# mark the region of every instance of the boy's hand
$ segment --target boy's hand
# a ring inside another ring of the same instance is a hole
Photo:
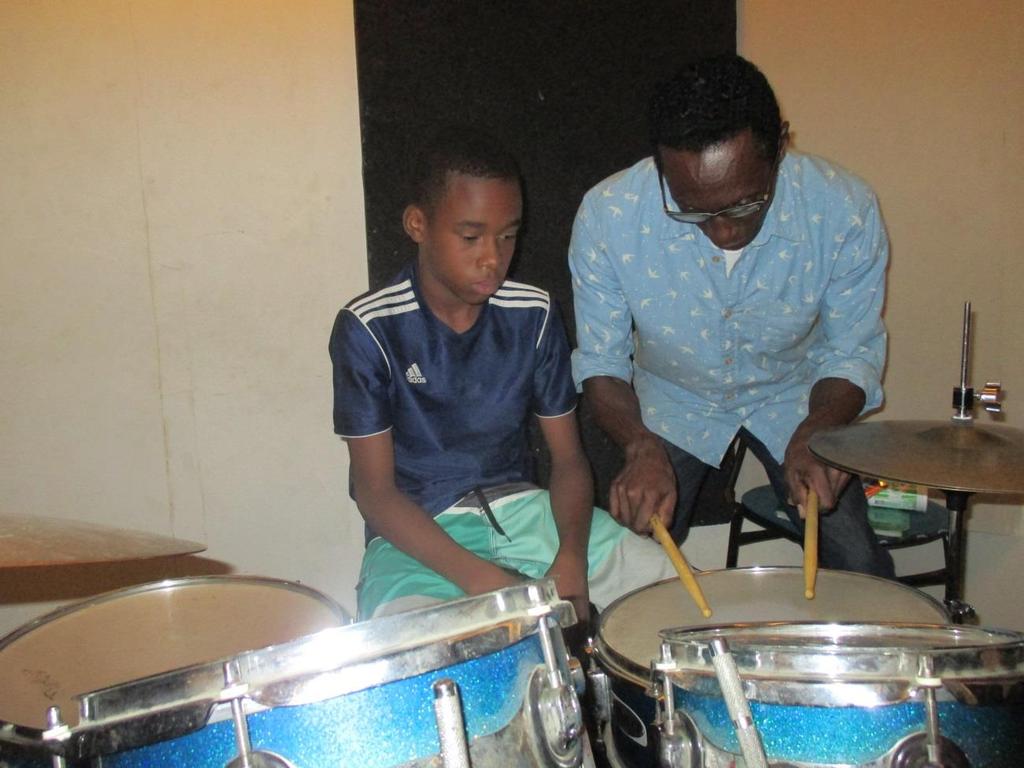
[[[582,623],[589,621],[589,590],[587,580],[587,566],[586,555],[567,550],[560,549],[546,574],[549,578],[553,579],[558,593],[561,598],[572,602],[577,615],[578,620]]]

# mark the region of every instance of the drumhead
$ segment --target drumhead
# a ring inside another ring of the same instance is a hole
[[[59,705],[64,723],[73,726],[80,720],[76,695],[294,639],[348,622],[344,609],[325,594],[297,583],[269,578],[240,576],[206,576],[167,580],[110,592],[44,615],[0,640],[0,719],[24,727],[45,729],[47,707]]]
[[[696,577],[712,611],[712,616],[705,619],[678,579],[666,580],[632,592],[611,603],[601,616],[594,652],[605,666],[643,686],[647,686],[651,662],[660,656],[660,631],[664,629],[773,621],[895,622],[941,624],[948,623],[948,615],[942,605],[929,595],[900,583],[862,574],[831,570],[820,570],[817,575],[815,599],[805,599],[802,569],[793,567],[750,567],[699,572]]]

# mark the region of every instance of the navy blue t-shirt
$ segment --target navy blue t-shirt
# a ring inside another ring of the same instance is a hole
[[[460,335],[435,317],[419,293],[414,262],[404,268],[388,286],[352,300],[338,314],[329,344],[334,374],[334,432],[350,440],[392,430],[397,488],[435,516],[474,488],[531,479],[526,435],[531,412],[542,418],[565,415],[577,406],[568,343],[555,303],[546,291],[526,284],[506,280],[484,306],[474,326]]]

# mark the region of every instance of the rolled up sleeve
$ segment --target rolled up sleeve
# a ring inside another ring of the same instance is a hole
[[[883,400],[881,381],[886,358],[887,334],[881,315],[885,297],[885,284],[889,250],[888,239],[875,197],[871,194],[859,211],[847,212],[848,226],[837,242],[832,278],[824,294],[820,316],[822,331],[820,341],[807,352],[815,367],[815,380],[826,378],[842,378],[863,389],[866,398],[865,411],[879,407]]]
[[[569,264],[572,277],[576,331],[576,347],[572,354],[572,371],[577,390],[581,389],[584,380],[597,376],[611,376],[629,382],[632,378],[632,357],[634,350],[632,335],[632,318],[627,301],[613,263],[614,254],[610,250],[604,233],[600,232],[590,199],[585,198],[575,219],[569,251]]]

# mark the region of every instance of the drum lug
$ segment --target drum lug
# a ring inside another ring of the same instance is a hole
[[[531,683],[534,719],[546,750],[558,766],[565,768],[578,765],[582,754],[583,719],[578,699],[574,690],[567,686],[552,687],[547,679],[547,675],[538,669],[539,674],[535,674]]]
[[[668,717],[673,710],[671,695],[671,682],[667,673],[675,669],[675,663],[670,645],[664,641],[661,645],[659,659],[652,660],[650,666],[650,678],[651,684],[648,692],[659,704],[658,711],[659,717]]]
[[[223,669],[225,688],[221,694],[221,701],[229,701],[234,725],[236,744],[239,753],[226,764],[224,768],[296,768],[293,764],[276,754],[262,750],[252,751],[248,726],[243,706],[243,699],[248,691],[248,685],[239,682],[236,662],[231,661],[224,664]]]
[[[578,696],[582,696],[586,692],[587,675],[584,671],[581,661],[572,655],[568,660],[569,682]]]
[[[673,732],[673,719],[675,711],[671,680],[668,673],[675,667],[670,646],[666,643],[662,643],[660,658],[651,662],[649,695],[654,698],[656,708],[654,724],[662,734],[671,736]]]
[[[669,671],[676,667],[668,643],[662,643],[660,659],[651,662],[651,692],[656,702],[656,731],[658,735],[658,755],[661,768],[699,768],[703,765],[700,737],[696,727],[688,715],[675,709]]]
[[[569,671],[568,657],[558,625],[551,617],[544,617],[539,628],[539,637],[545,661],[544,668],[539,666],[531,681],[531,697],[533,714],[546,750],[556,765],[566,768],[579,765],[582,755],[583,720],[579,702],[573,683],[573,674]]]
[[[225,768],[296,768],[293,764],[282,757],[270,752],[259,750],[248,754],[243,763],[243,757],[239,755],[228,763]]]
[[[49,706],[46,711],[47,729],[43,735],[43,739],[63,739],[69,732],[69,727],[63,722],[59,706]],[[66,768],[66,760],[63,756],[57,755],[53,755],[51,760],[52,768]]]
[[[433,687],[435,700],[434,706],[440,744],[442,764],[445,768],[469,768],[470,761],[461,704],[461,700],[456,683],[449,678],[444,678],[434,683]]]
[[[64,723],[59,706],[49,706],[46,712],[47,727],[42,734],[42,738],[48,741],[52,740],[57,741],[63,740],[69,735],[70,731],[69,727]]]
[[[894,747],[891,768],[971,768],[970,763],[958,746],[940,733],[936,691],[943,686],[943,680],[935,675],[933,660],[927,655],[923,655],[919,660],[919,667],[916,682],[923,694],[925,708],[926,724],[925,732],[911,735]]]
[[[929,740],[927,733],[919,732],[904,739],[893,749],[891,759],[889,763],[890,768],[972,768],[972,765],[962,750],[950,739],[940,736],[938,740],[941,746],[941,756],[938,762],[930,761],[928,752]]]
[[[677,710],[659,726],[659,759],[661,768],[699,768],[703,765],[700,744],[700,738],[696,728],[689,716]]]
[[[593,714],[599,730],[611,720],[612,694],[610,681],[606,672],[594,663],[587,675],[590,683],[593,700]]]

